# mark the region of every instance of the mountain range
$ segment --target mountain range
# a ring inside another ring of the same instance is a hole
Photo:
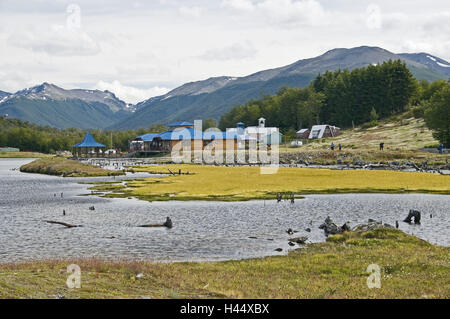
[[[157,123],[167,124],[174,121],[214,118],[218,119],[232,107],[265,94],[275,94],[282,86],[299,87],[307,86],[318,74],[339,69],[354,69],[382,63],[388,60],[403,60],[416,78],[431,81],[450,78],[450,63],[438,57],[425,53],[396,54],[378,47],[363,46],[349,49],[333,49],[317,57],[301,60],[283,67],[262,71],[243,77],[222,76],[185,84],[161,96],[153,97],[134,106],[131,106],[120,100],[112,93],[107,91],[75,90],[64,90],[48,83],[12,94],[0,92],[0,114],[7,113],[11,116],[37,123],[59,127],[101,128],[120,129],[133,129],[150,126]]]
[[[42,125],[63,128],[75,127],[84,129],[95,128],[105,128],[119,121],[128,117],[135,109],[135,107],[127,104],[123,101],[117,98],[112,92],[95,90],[84,90],[80,89],[68,90],[63,89],[55,85],[47,83],[43,84],[11,94],[4,92],[0,92],[0,114],[8,114],[8,117],[12,117]]]

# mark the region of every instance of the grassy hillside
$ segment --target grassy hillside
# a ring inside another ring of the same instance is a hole
[[[438,141],[432,137],[432,133],[426,126],[423,119],[405,118],[400,117],[384,121],[381,121],[379,125],[374,127],[365,129],[358,127],[354,129],[344,130],[341,135],[335,138],[329,138],[315,141],[300,149],[325,149],[330,147],[331,141],[336,145],[341,144],[344,149],[361,150],[370,150],[379,149],[380,141],[385,143],[384,149],[388,151],[411,151],[418,150],[425,147],[432,146],[438,147]]]
[[[120,261],[110,262],[94,260],[38,261],[21,264],[0,264],[0,298],[105,298],[324,298],[450,298],[449,263],[450,248],[435,246],[417,238],[392,229],[379,229],[363,233],[350,233],[329,237],[329,242],[309,245],[304,249],[292,251],[286,256],[282,256],[236,261],[205,263],[178,263],[164,264]],[[67,267],[71,264],[78,264],[81,269],[81,289],[67,289],[66,282],[68,276]],[[378,264],[381,270],[381,289],[369,289],[366,282],[369,274],[366,270],[370,264]]]

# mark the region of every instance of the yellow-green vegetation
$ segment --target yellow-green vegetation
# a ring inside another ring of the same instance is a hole
[[[161,298],[445,298],[450,298],[450,248],[436,246],[394,229],[379,229],[363,233],[352,233],[330,237],[327,242],[309,245],[304,248],[292,251],[286,256],[281,256],[235,261],[204,263],[176,263],[166,264],[139,262],[109,262],[97,260],[40,261],[19,264],[0,264],[0,298],[52,298],[56,295],[62,295],[67,298],[140,298],[144,297]],[[67,266],[74,263],[81,267],[81,289],[68,289],[66,285],[67,275]],[[368,289],[366,268],[371,264],[378,264],[381,269],[381,288]]]
[[[332,142],[336,145],[341,144],[344,150],[377,150],[381,142],[385,142],[385,151],[416,151],[422,148],[432,146],[437,147],[440,142],[433,138],[432,133],[427,127],[423,119],[407,118],[380,122],[379,125],[371,128],[364,129],[360,127],[342,131],[340,136],[333,138],[327,138],[316,141],[296,150],[329,149]],[[291,151],[294,149],[288,148],[287,150]]]
[[[412,162],[419,166],[426,160],[429,166],[437,166],[446,165],[450,158],[450,154],[440,154],[418,151],[423,148],[430,147],[437,148],[439,142],[433,138],[432,133],[426,126],[423,119],[408,118],[405,113],[398,118],[394,118],[381,122],[377,126],[365,129],[359,127],[342,131],[338,137],[334,138],[325,138],[318,140],[311,140],[308,144],[298,148],[292,148],[285,145],[280,145],[280,159],[289,164],[291,160],[297,161],[301,160],[310,163],[327,164],[325,163],[334,164],[340,159],[343,164],[351,163],[356,159],[360,159],[366,162],[378,163],[385,164],[392,161],[399,161]],[[379,143],[385,142],[384,150],[379,152]],[[330,150],[331,142],[335,144],[335,151]],[[338,151],[338,144],[342,144],[342,151]]]
[[[124,185],[115,185],[109,188],[104,186],[94,186],[92,190],[111,191],[106,197],[128,197],[133,196],[145,200],[205,200],[238,201],[257,199],[274,199],[277,192],[292,192],[296,194],[327,193],[399,193],[408,192],[450,194],[450,176],[427,173],[414,173],[390,171],[346,170],[315,169],[290,167],[280,167],[277,173],[272,175],[262,175],[259,167],[236,167],[193,165],[184,164],[182,165],[169,165],[135,168],[136,171],[167,171],[189,173],[188,175],[173,175],[162,177],[152,177],[129,182]]]
[[[34,152],[0,152],[0,158],[47,158],[53,156],[51,155]]]
[[[42,158],[20,167],[20,172],[36,173],[69,177],[83,177],[106,176],[111,176],[124,175],[124,172],[120,171],[110,171],[99,167],[60,157],[52,157],[50,158]]]

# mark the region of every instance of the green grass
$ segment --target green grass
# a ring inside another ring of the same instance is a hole
[[[184,173],[189,172],[189,175],[172,175],[164,177],[153,177],[127,182],[123,185],[99,184],[90,189],[98,193],[103,191],[105,197],[136,197],[143,200],[154,201],[180,200],[241,201],[263,199],[275,199],[276,193],[315,194],[346,193],[425,193],[450,194],[450,176],[427,173],[415,173],[391,171],[349,170],[337,170],[288,167],[280,167],[277,173],[272,175],[262,175],[259,167],[232,167],[182,164],[178,165],[170,165],[135,168],[136,171],[169,171],[176,172],[180,169]]]
[[[54,175],[66,177],[83,177],[106,176],[113,176],[124,175],[124,172],[120,171],[111,171],[95,166],[78,162],[78,161],[71,160],[61,157],[54,157],[50,158],[42,158],[20,167],[21,172],[45,174],[50,175]]]
[[[166,264],[130,261],[104,261],[93,259],[57,261],[37,261],[19,264],[0,264],[0,298],[51,298],[55,295],[61,294],[68,298],[139,298],[143,297],[162,298],[377,298],[450,298],[450,248],[436,246],[394,229],[380,229],[363,233],[348,233],[331,237],[324,243],[307,245],[305,249],[293,250],[286,256],[281,256],[234,261],[203,263],[176,263]],[[67,266],[73,263],[78,264],[81,268],[82,289],[71,289],[66,288]],[[381,289],[368,289],[366,281],[369,274],[365,271],[370,264],[378,264],[381,269]],[[137,278],[136,274],[144,274],[143,278]]]

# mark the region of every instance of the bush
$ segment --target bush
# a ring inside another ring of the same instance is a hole
[[[417,119],[421,118],[424,118],[425,112],[423,107],[416,107],[412,109],[412,115],[415,116],[413,117]]]
[[[361,127],[362,129],[366,129],[374,127],[379,125],[379,122],[376,120],[374,120],[363,124]]]

